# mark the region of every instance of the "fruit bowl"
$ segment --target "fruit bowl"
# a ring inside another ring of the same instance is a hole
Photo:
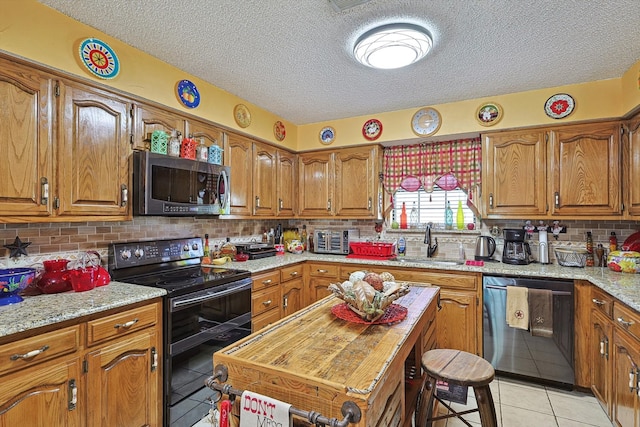
[[[633,273],[640,273],[640,252],[630,251],[611,251],[607,258],[607,265],[610,270],[618,272]]]
[[[11,269],[0,269],[0,306],[12,304],[20,302],[24,299],[18,295],[18,292],[26,288],[34,279],[37,271],[33,268],[13,268]]]

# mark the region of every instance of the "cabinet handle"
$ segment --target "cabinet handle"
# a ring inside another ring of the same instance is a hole
[[[323,273],[328,273],[328,270],[322,269],[318,269],[317,272],[320,273],[325,274]]]
[[[10,360],[14,361],[20,359],[24,360],[32,358],[40,354],[49,349],[49,345],[44,345],[39,349],[33,350],[24,354],[14,354],[10,356]]]
[[[152,372],[156,370],[158,365],[158,356],[157,351],[155,347],[152,347],[151,349],[152,361],[151,366],[151,370]]]
[[[262,304],[266,307],[267,307],[272,304],[272,300],[266,300],[268,301],[263,301]]]
[[[128,189],[126,185],[122,183],[121,188],[121,207],[123,207],[127,206],[128,202]]]
[[[285,311],[288,307],[288,295],[285,295],[283,298],[283,309],[285,309]]]
[[[294,277],[298,275],[298,272],[296,271],[293,272],[292,273],[291,271],[290,276]]]
[[[72,410],[76,409],[77,399],[77,388],[75,379],[71,379],[68,384],[68,410]]]
[[[493,194],[491,192],[489,195],[489,207],[491,208],[495,207],[494,206]]]
[[[595,304],[599,306],[601,306],[605,305],[606,302],[601,300],[599,300],[595,298],[594,299],[593,297],[592,302]]]
[[[604,357],[605,353],[605,345],[604,340],[601,340],[600,343],[600,353],[601,357]]]
[[[372,199],[370,196],[368,199],[368,210],[371,211],[372,207]]]
[[[48,180],[46,177],[42,177],[41,180],[41,203],[42,205],[46,205],[48,204],[49,194],[49,185]]]
[[[555,208],[559,208],[560,207],[559,196],[559,192],[555,192],[554,194],[554,198]]]
[[[267,279],[267,280],[262,281],[262,284],[267,285],[272,283],[272,280],[271,279]]]
[[[331,211],[331,200],[329,197],[327,204],[327,211]]]
[[[600,351],[601,357],[607,359],[608,361],[609,355],[609,350],[608,352],[609,343],[608,338],[605,338],[600,341]]]
[[[138,318],[134,318],[134,319],[130,321],[123,324],[116,324],[115,323],[114,328],[118,329],[119,328],[129,328],[138,322],[139,320]]]
[[[630,321],[626,321],[622,318],[624,317],[618,317],[617,320],[622,326],[628,329],[629,327],[635,323],[636,322]]]
[[[635,391],[637,387],[636,384],[636,379],[637,371],[636,371],[632,368],[631,367],[629,374],[629,384],[630,392],[634,392],[634,389]]]
[[[256,196],[255,199],[255,207],[258,208],[260,207],[260,200],[259,196]]]
[[[281,197],[278,202],[279,204],[279,210],[281,211],[283,208],[283,201]]]

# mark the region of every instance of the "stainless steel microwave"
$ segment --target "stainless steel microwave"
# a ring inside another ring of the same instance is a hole
[[[230,171],[229,167],[193,160],[152,153],[147,151],[135,151],[133,156],[134,162],[133,180],[134,184],[134,215],[173,216],[191,216],[228,214],[230,198]]]
[[[314,252],[319,253],[338,254],[349,255],[349,242],[359,238],[359,229],[345,229],[341,230],[314,230]]]

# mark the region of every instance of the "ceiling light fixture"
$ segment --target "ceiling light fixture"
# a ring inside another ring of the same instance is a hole
[[[366,66],[379,69],[392,69],[404,67],[416,62],[426,56],[433,44],[431,36],[427,30],[419,26],[411,24],[389,24],[378,27],[366,32],[357,39],[354,49],[354,56],[361,63]]]

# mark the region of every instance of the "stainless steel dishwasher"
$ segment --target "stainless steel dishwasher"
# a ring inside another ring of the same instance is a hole
[[[490,362],[498,374],[519,377],[542,383],[550,383],[562,387],[571,387],[575,384],[574,367],[574,308],[573,281],[566,280],[519,278],[500,276],[483,276],[483,322],[484,358]],[[552,305],[553,325],[551,338],[534,336],[527,330],[508,327],[506,319],[507,286],[526,287],[530,289],[549,289],[552,293]]]

